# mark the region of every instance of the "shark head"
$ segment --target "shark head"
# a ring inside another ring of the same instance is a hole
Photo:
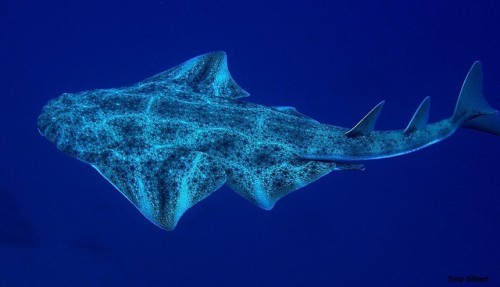
[[[97,114],[99,110],[110,100],[105,95],[109,93],[102,90],[97,90],[93,91],[87,91],[75,94],[67,93],[49,101],[38,118],[38,131],[62,151],[68,154],[79,158],[87,162],[86,158],[90,154],[99,152],[102,148],[103,139],[110,138],[110,135],[105,135],[104,131],[98,127],[102,124]],[[100,101],[95,101],[96,95],[102,96]],[[112,138],[106,144],[113,143]],[[107,98],[108,101],[104,102]]]
[[[76,104],[72,98],[73,95],[67,93],[49,101],[38,118],[38,128],[39,132],[60,149],[72,155],[75,155],[75,143],[71,142],[68,137],[77,129],[73,124],[74,118],[71,117],[72,113],[75,109],[75,104]]]

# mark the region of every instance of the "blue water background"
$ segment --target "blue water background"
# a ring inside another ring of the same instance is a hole
[[[461,130],[448,140],[424,150],[403,157],[367,162],[365,172],[334,172],[279,201],[272,211],[261,210],[224,186],[186,213],[174,232],[163,231],[146,220],[131,204],[91,167],[62,153],[36,131],[36,119],[45,102],[61,93],[129,85],[200,54],[215,50],[227,51],[232,77],[251,94],[249,101],[266,105],[288,105],[322,122],[350,127],[380,100],[387,100],[376,128],[381,129],[403,129],[423,97],[432,96],[431,122],[450,116],[465,75],[473,61],[480,59],[484,65],[485,93],[491,105],[500,108],[500,6],[497,1],[216,1],[26,1],[4,0],[0,2],[0,108],[0,286],[451,286],[449,276],[487,276],[490,281],[479,286],[500,286],[500,173],[500,138],[469,130]]]

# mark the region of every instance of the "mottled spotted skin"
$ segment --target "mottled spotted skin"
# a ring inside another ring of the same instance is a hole
[[[197,57],[185,63],[130,87],[115,89],[87,91],[75,94],[65,94],[49,102],[44,108],[38,122],[39,130],[61,150],[93,166],[135,205],[151,221],[164,229],[172,230],[185,211],[225,183],[253,203],[265,209],[271,209],[277,200],[292,191],[304,186],[335,169],[360,169],[361,165],[346,162],[393,156],[413,151],[445,138],[454,132],[459,125],[450,119],[429,125],[405,135],[402,131],[372,132],[365,136],[349,137],[345,135],[348,129],[322,124],[288,107],[267,107],[240,100],[249,95],[235,83],[227,70],[226,57],[222,51]]]

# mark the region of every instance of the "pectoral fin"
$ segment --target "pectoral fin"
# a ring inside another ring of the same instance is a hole
[[[177,151],[173,150],[162,154],[135,156],[108,155],[103,162],[93,166],[128,199],[134,204],[145,217],[158,226],[167,230],[173,230],[184,212],[216,190],[225,182],[226,178],[225,172],[216,159],[202,152],[190,151]]]

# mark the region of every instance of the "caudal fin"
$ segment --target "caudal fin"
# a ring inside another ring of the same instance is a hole
[[[462,86],[452,119],[453,122],[458,126],[478,130],[500,136],[500,126],[499,111],[490,106],[484,97],[482,90],[482,70],[480,61],[476,61],[471,67]]]

